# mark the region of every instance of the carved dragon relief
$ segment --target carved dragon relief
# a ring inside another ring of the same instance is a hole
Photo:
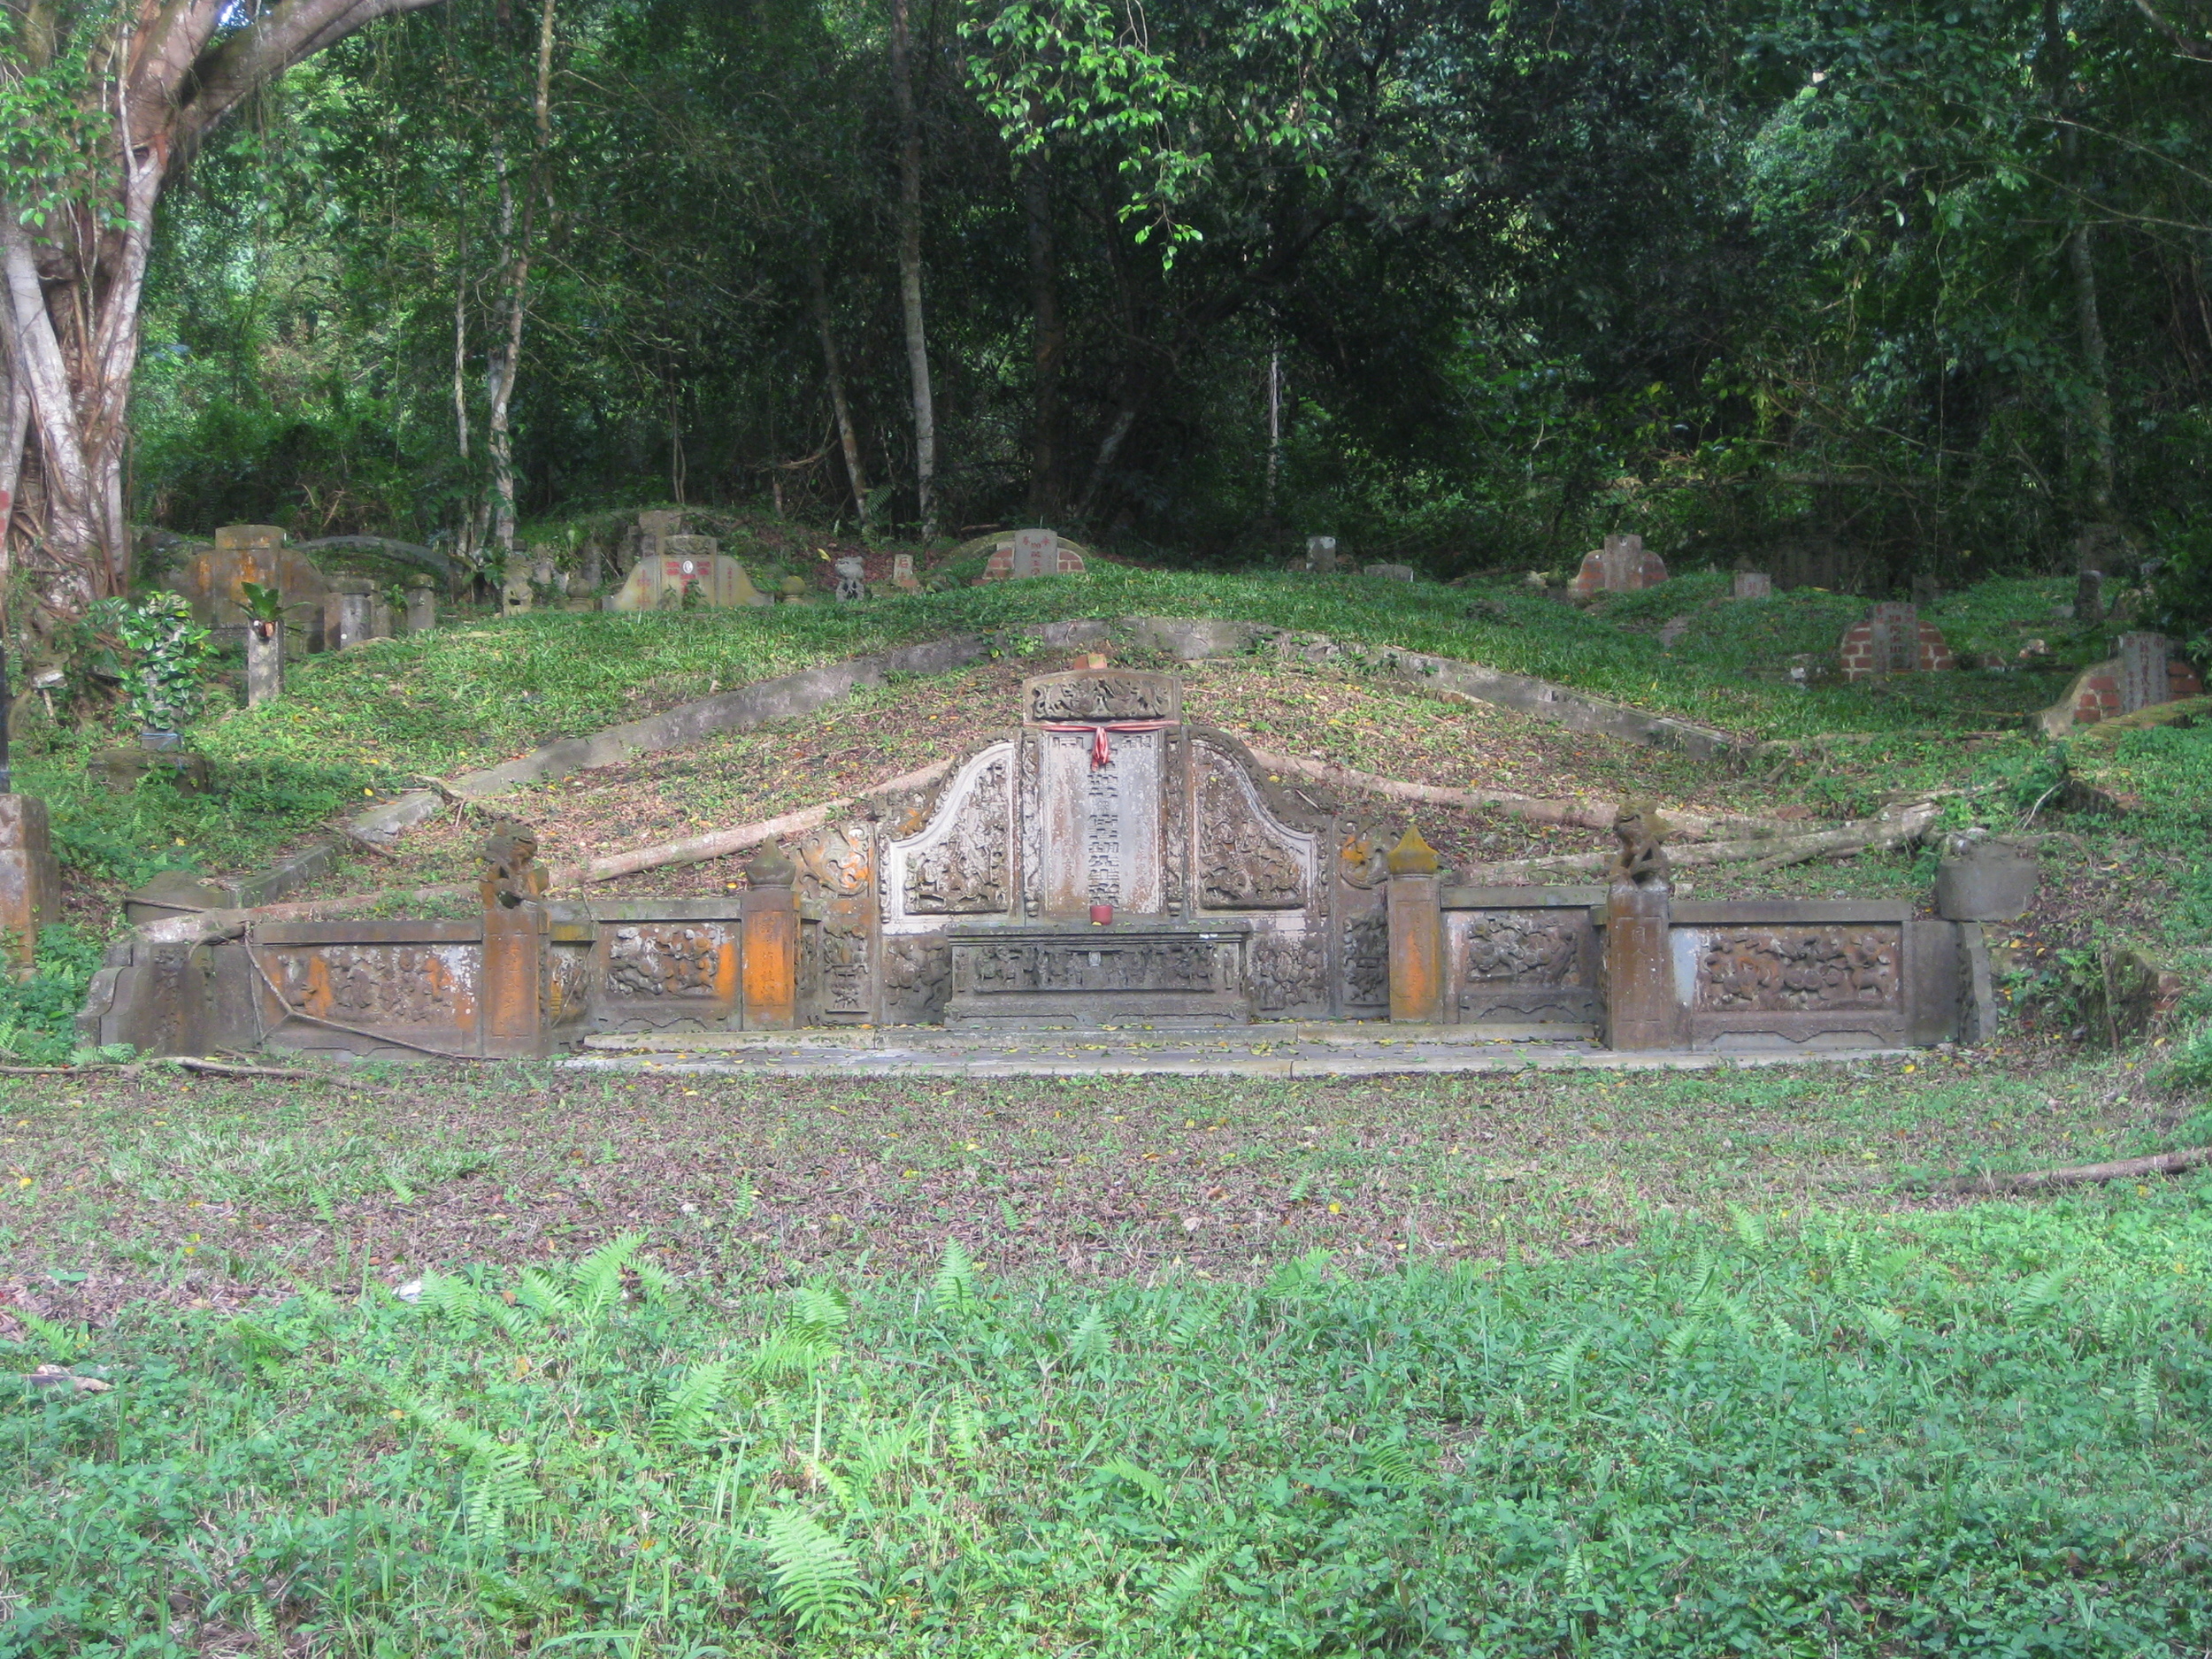
[[[1194,795],[1196,818],[1193,864],[1199,905],[1210,910],[1304,909],[1312,894],[1317,836],[1283,825],[1263,800],[1248,770],[1237,757],[1215,741],[1201,738],[1190,745],[1191,763],[1196,773]]]
[[[1015,747],[1010,741],[994,744],[964,764],[926,825],[916,836],[887,842],[882,862],[885,917],[894,919],[904,916],[1004,914],[1013,906],[1012,834],[1009,784]]]

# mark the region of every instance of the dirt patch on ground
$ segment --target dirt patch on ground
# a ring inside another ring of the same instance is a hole
[[[100,1321],[136,1299],[229,1306],[312,1285],[334,1289],[401,1284],[429,1267],[575,1256],[624,1232],[648,1231],[656,1255],[680,1273],[736,1286],[785,1283],[826,1271],[902,1274],[929,1265],[956,1236],[993,1271],[1141,1278],[1177,1268],[1218,1277],[1254,1276],[1315,1247],[1364,1266],[1618,1245],[1661,1210],[1897,1208],[1906,1171],[2084,1161],[2130,1145],[2162,1109],[2128,1073],[2038,1077],[2033,1060],[1927,1056],[1793,1071],[1614,1076],[1563,1073],[1299,1082],[1217,1079],[848,1079],[552,1073],[490,1066],[403,1071],[375,1094],[296,1084],[165,1077],[0,1079],[0,1334],[12,1305],[65,1321]]]

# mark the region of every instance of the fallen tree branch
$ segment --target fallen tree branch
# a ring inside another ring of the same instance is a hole
[[[721,857],[772,840],[805,833],[829,820],[839,810],[854,806],[862,799],[884,796],[927,787],[950,770],[954,763],[949,759],[872,785],[858,796],[834,799],[768,819],[657,846],[599,857],[555,872],[555,886],[582,886],[650,870]]]
[[[1882,849],[1917,842],[1936,820],[1937,810],[1932,803],[1920,803],[1897,811],[1804,835],[1670,847],[1670,861],[1678,869],[1756,860],[1753,872],[1832,853]],[[1460,882],[1484,884],[1547,874],[1602,872],[1611,865],[1615,854],[1586,853],[1513,861],[1472,867],[1457,872]]]
[[[2157,1175],[2178,1174],[2212,1163],[2212,1145],[2130,1159],[2032,1171],[2008,1173],[1986,1172],[1978,1176],[1955,1179],[1941,1183],[1938,1190],[1959,1194],[2008,1194]]]
[[[173,1056],[165,1062],[193,1073],[225,1078],[311,1081],[341,1089],[375,1094],[389,1092],[376,1086],[305,1068],[266,1066],[219,1060],[204,1056]]]
[[[1448,806],[1498,809],[1534,823],[1609,832],[1621,804],[1609,801],[1543,798],[1502,791],[1463,789],[1392,780],[1342,765],[1252,747],[1253,758],[1271,771],[1294,774],[1314,781],[1356,788],[1400,800]],[[1783,820],[1734,815],[1709,816],[1661,809],[1671,831],[1686,840],[1701,841],[1723,833],[1782,836],[1789,833],[1790,826]]]

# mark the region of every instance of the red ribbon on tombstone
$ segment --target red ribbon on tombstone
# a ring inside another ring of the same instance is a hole
[[[1092,769],[1100,769],[1110,764],[1111,756],[1108,733],[1138,734],[1164,730],[1177,726],[1179,722],[1163,719],[1107,723],[1047,724],[1041,728],[1048,732],[1074,733],[1091,733],[1094,738],[1091,754]]]

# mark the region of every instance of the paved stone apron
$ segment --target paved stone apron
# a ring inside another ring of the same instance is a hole
[[[1118,1076],[1172,1075],[1281,1079],[1506,1072],[1525,1070],[1685,1071],[1867,1060],[1916,1051],[1865,1048],[1780,1052],[1610,1051],[1591,1042],[1457,1027],[1409,1028],[1376,1023],[1371,1031],[1348,1031],[1341,1024],[1263,1025],[1206,1031],[1119,1030],[957,1033],[928,1027],[822,1028],[790,1032],[605,1034],[586,1039],[584,1053],[557,1062],[564,1069],[608,1072],[741,1076]]]

